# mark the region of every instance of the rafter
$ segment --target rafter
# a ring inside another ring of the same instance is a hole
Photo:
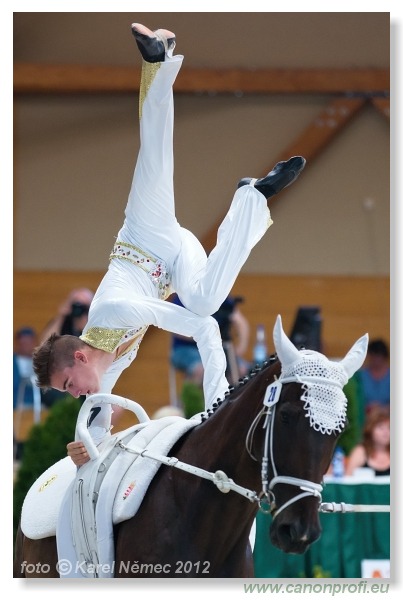
[[[357,114],[368,101],[363,98],[357,98],[341,97],[331,101],[307,127],[300,136],[295,139],[285,150],[282,154],[282,159],[286,156],[300,155],[304,156],[307,160],[312,160],[328,145],[332,142],[335,137]]]
[[[175,93],[215,92],[220,93],[344,93],[348,91],[368,95],[388,93],[389,88],[389,71],[385,69],[259,69],[255,70],[235,69],[184,68],[181,71],[175,84]],[[14,63],[14,93],[33,93],[40,94],[63,93],[109,93],[138,91],[140,79],[140,67],[75,65],[61,65],[26,63]]]
[[[284,150],[277,160],[283,160],[288,157],[297,155],[304,156],[308,161],[312,161],[340,132],[357,114],[368,101],[362,98],[344,98],[334,99],[313,121],[305,130],[302,134],[298,137],[288,146]],[[222,217],[209,230],[202,239],[201,242],[208,253],[216,245],[217,229],[222,221]],[[259,176],[265,176],[272,166],[271,166]],[[285,189],[282,193],[282,199],[287,191]],[[271,204],[275,199],[273,197]]]
[[[371,99],[371,102],[376,109],[387,119],[390,121],[390,102],[389,98],[385,98],[377,97]]]

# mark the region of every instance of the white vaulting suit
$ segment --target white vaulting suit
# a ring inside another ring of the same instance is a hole
[[[251,185],[242,186],[236,192],[228,212],[218,231],[217,244],[207,259],[205,251],[193,234],[179,225],[175,215],[173,180],[173,84],[182,64],[183,56],[178,55],[159,63],[143,63],[140,93],[140,149],[125,214],[125,220],[111,254],[110,266],[95,295],[90,309],[88,322],[80,338],[90,345],[111,353],[132,339],[131,347],[115,360],[102,379],[100,392],[111,392],[120,374],[135,359],[142,337],[150,324],[173,333],[192,337],[197,343],[204,369],[204,392],[206,407],[225,394],[229,384],[225,378],[226,362],[218,325],[210,315],[216,312],[228,295],[239,272],[254,246],[272,223],[266,198]],[[89,428],[95,443],[99,443],[110,428],[111,409],[109,405],[103,405]],[[177,292],[186,309],[165,300],[173,291]]]

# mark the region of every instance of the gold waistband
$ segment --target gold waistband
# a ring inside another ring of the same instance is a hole
[[[170,276],[167,272],[167,268],[165,262],[147,253],[141,249],[131,244],[117,240],[110,255],[110,260],[116,258],[126,260],[139,267],[147,273],[158,290],[160,298],[165,299],[170,293],[170,286],[171,280]]]

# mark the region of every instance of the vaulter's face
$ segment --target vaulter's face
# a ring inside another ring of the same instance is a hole
[[[74,397],[78,398],[82,395],[88,395],[98,393],[100,388],[99,376],[94,364],[88,361],[87,357],[82,352],[76,352],[73,366],[65,368],[53,374],[51,378],[51,387],[60,391],[64,391],[69,393]]]

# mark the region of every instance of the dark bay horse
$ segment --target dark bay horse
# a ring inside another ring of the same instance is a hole
[[[170,453],[184,463],[199,467],[211,473],[222,471],[237,484],[253,493],[250,499],[233,491],[224,494],[210,481],[162,464],[153,480],[135,517],[115,526],[115,577],[254,577],[253,561],[249,535],[258,509],[270,511],[273,517],[268,535],[275,546],[288,553],[303,553],[321,534],[318,511],[322,478],[328,468],[337,439],[345,424],[346,399],[341,388],[364,361],[368,340],[366,335],[357,341],[342,361],[336,363],[313,351],[298,351],[288,339],[278,317],[274,330],[274,339],[277,356],[260,369],[255,369],[205,415],[202,422],[187,433],[175,444]],[[27,539],[19,530],[16,548],[15,577],[58,577],[56,542],[54,537],[40,540]],[[23,564],[50,564],[49,572],[24,573]]]

